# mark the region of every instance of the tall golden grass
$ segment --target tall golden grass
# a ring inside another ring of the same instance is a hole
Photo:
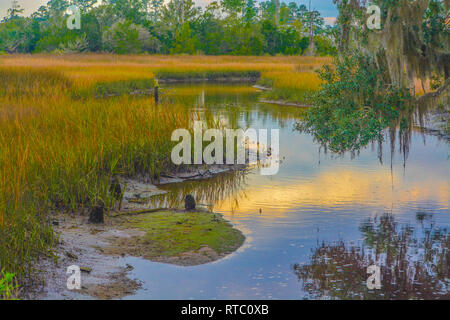
[[[294,87],[298,85],[302,88],[312,77],[313,71],[325,64],[331,63],[331,58],[325,57],[283,56],[272,57],[226,56],[183,56],[147,55],[121,55],[121,56],[106,54],[64,55],[47,55],[13,55],[0,58],[0,66],[23,67],[38,69],[44,68],[56,71],[70,79],[78,87],[85,87],[100,82],[110,82],[124,80],[152,79],[157,72],[179,72],[230,71],[260,71],[263,79],[273,80],[275,88]],[[310,86],[317,89],[318,82],[317,77]]]
[[[148,98],[134,98],[127,96],[110,99],[88,98],[74,101],[68,92],[72,84],[53,70],[35,70],[9,67],[0,69],[0,169],[0,267],[21,276],[31,271],[31,263],[39,254],[48,250],[55,241],[48,214],[50,210],[77,210],[101,202],[111,204],[108,188],[113,175],[128,175],[147,174],[154,176],[168,168],[172,144],[169,136],[175,128],[189,127],[189,119],[183,106],[158,107]]]
[[[325,58],[293,57],[231,57],[179,56],[120,56],[101,54],[81,55],[23,55],[1,56],[0,64],[0,268],[18,274],[21,279],[32,273],[33,261],[41,255],[49,252],[56,240],[52,229],[50,212],[65,210],[77,211],[100,202],[111,205],[113,201],[108,191],[112,176],[146,174],[154,176],[170,167],[171,134],[174,129],[190,127],[190,119],[183,105],[157,106],[149,98],[126,96],[104,99],[98,99],[91,95],[74,96],[73,92],[87,90],[99,83],[140,80],[151,80],[158,71],[260,71],[264,77],[272,80],[275,87],[313,89],[318,82],[311,74],[311,70],[330,61]]]

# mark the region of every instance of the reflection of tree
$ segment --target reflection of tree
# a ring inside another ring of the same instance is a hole
[[[208,110],[217,117],[226,128],[241,128],[245,129],[258,123],[265,127],[273,122],[279,128],[283,128],[290,124],[290,120],[297,119],[305,113],[305,109],[285,106],[270,105],[259,102],[260,92],[248,91],[248,84],[210,84],[171,84],[170,88],[165,88],[168,101],[180,104],[185,105],[189,108],[193,108],[196,113],[199,109],[197,108]]]
[[[348,245],[341,241],[331,244],[324,243],[313,251],[310,263],[306,265],[295,264],[292,269],[303,285],[303,289],[312,298],[351,299],[450,299],[449,287],[450,269],[450,238],[446,229],[435,227],[431,219],[425,227],[421,220],[422,229],[417,231],[409,225],[399,227],[391,214],[386,214],[378,218],[370,219],[359,227],[364,237],[362,245]],[[378,265],[381,269],[381,280],[382,288],[378,290],[369,290],[365,282],[369,276],[366,269],[370,265]],[[421,235],[417,236],[419,231]]]

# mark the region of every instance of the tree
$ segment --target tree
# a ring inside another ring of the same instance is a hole
[[[67,9],[69,5],[68,1],[64,0],[50,0],[47,4],[48,9],[50,16],[62,16]]]
[[[71,4],[75,5],[79,8],[81,13],[85,13],[92,9],[94,5],[98,3],[98,1],[96,0],[72,0],[71,3]]]
[[[142,24],[146,19],[147,11],[147,0],[143,1],[144,0],[115,0],[113,6],[115,14],[120,18],[130,21],[136,24]]]
[[[160,15],[161,10],[162,6],[163,8],[164,0],[152,0],[148,2],[147,8],[148,14],[151,21],[156,22],[157,22]]]
[[[278,27],[280,20],[280,1],[278,0],[274,0],[275,2],[275,23]]]
[[[243,12],[246,4],[246,0],[221,0],[221,6],[223,7],[224,11],[228,13],[228,15],[235,18],[238,17],[242,17]]]
[[[400,147],[406,162],[414,120],[422,122],[421,115],[427,107],[442,102],[448,105],[448,78],[449,44],[448,29],[445,25],[447,11],[443,1],[433,0],[378,0],[374,3],[380,6],[382,14],[382,30],[371,30],[366,26],[367,16],[363,1],[356,0],[338,1],[340,13],[338,29],[344,40],[340,45],[342,49],[332,67],[325,67],[320,74],[323,84],[312,100],[317,107],[307,111],[306,121],[299,124],[299,129],[310,133],[326,147],[334,152],[341,153],[347,151],[356,152],[369,143],[378,140],[380,144],[383,138],[382,131],[388,127],[391,141],[391,154],[393,154],[398,127]],[[441,78],[441,87],[420,97],[415,96],[414,88],[416,79],[431,79],[433,74]],[[418,104],[421,108],[421,112],[415,112]]]
[[[160,41],[141,25],[137,25],[130,21],[125,20],[117,22],[109,28],[105,30],[102,36],[102,46],[105,51],[121,54],[136,53],[140,53],[144,52],[155,53],[159,52],[161,45]]]
[[[391,83],[397,83],[404,87],[408,87],[414,96],[414,79],[418,78],[425,82],[434,73],[447,80],[449,74],[448,66],[450,41],[448,28],[445,24],[449,7],[441,0],[398,0],[394,2],[389,0],[377,0],[373,2],[381,8],[382,31],[368,29],[366,25],[367,16],[363,0],[335,0],[339,9],[338,25],[342,39],[339,47],[343,52],[355,49],[361,50],[374,57],[379,65],[388,66],[386,74]]]
[[[182,52],[196,52],[208,54],[302,54],[308,42],[304,35],[308,30],[307,16],[308,11],[304,5],[297,5],[294,1],[288,4],[273,0],[258,2],[254,0],[221,0],[213,1],[203,9],[196,6],[194,0],[106,0],[67,0],[49,0],[47,4],[41,7],[28,18],[20,17],[20,9],[16,4],[8,17],[0,23],[0,27],[4,32],[0,41],[4,46],[3,51],[14,52],[23,52],[82,51],[87,50],[91,51],[132,52],[155,52],[159,53]],[[66,25],[68,16],[67,9],[72,3],[80,8],[81,18],[81,29],[69,30]],[[316,36],[320,34],[321,38],[314,38],[322,44],[320,54],[331,52],[328,47],[330,35],[320,27],[321,19],[318,15],[314,20],[314,30]],[[144,39],[144,45],[135,45],[135,30],[139,33],[138,39]],[[26,20],[8,24],[9,20]],[[130,45],[126,45],[124,39],[130,39]],[[182,48],[182,44],[187,44],[187,48]]]
[[[193,20],[193,19],[197,17],[200,11],[198,7],[195,7],[195,4],[193,0],[184,0],[183,3],[184,5],[183,16],[181,15],[180,4],[179,0],[170,0],[166,6],[162,8],[161,13],[161,21],[168,24],[172,30],[176,30],[183,25],[184,22],[189,22]]]
[[[6,20],[9,20],[19,18],[19,15],[23,13],[24,9],[22,8],[21,7],[17,0],[12,0],[11,4],[11,8],[9,8],[7,12],[7,16]]]
[[[382,130],[392,124],[395,126],[400,115],[400,110],[406,110],[410,96],[403,88],[396,86],[389,87],[383,77],[386,68],[379,69],[373,58],[358,53],[354,53],[335,60],[335,66],[324,66],[320,71],[319,75],[323,83],[320,89],[311,99],[316,107],[308,111],[304,122],[298,123],[298,129],[313,135],[316,140],[329,150],[341,154],[348,151],[355,153],[372,141],[383,140]]]
[[[171,50],[171,53],[180,54],[178,53],[194,54],[196,51],[196,47],[198,46],[198,42],[196,37],[192,35],[189,21],[188,23],[183,24],[180,30],[178,30],[175,37],[175,41],[174,46]]]
[[[310,55],[312,56],[316,54],[316,47],[314,41],[314,35],[318,29],[319,29],[324,25],[323,18],[322,19],[319,12],[315,10],[311,10],[311,0],[310,0],[309,7],[309,9],[306,15],[307,19],[308,30],[309,36],[309,45],[307,50],[306,55]]]
[[[244,20],[246,23],[250,23],[254,21],[257,15],[257,9],[255,4],[255,0],[247,0],[247,1],[244,13]]]

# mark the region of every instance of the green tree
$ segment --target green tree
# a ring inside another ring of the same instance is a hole
[[[139,30],[137,26],[130,21],[126,21],[122,22],[118,22],[104,32],[103,37],[103,48],[107,51],[116,53],[121,54],[134,53],[138,53],[142,52],[142,44],[139,39]]]
[[[388,86],[383,76],[384,70],[380,70],[374,60],[370,57],[355,53],[335,60],[335,66],[324,66],[318,75],[324,83],[321,88],[311,99],[316,107],[307,111],[305,120],[298,124],[297,128],[304,132],[311,133],[315,139],[328,149],[335,153],[356,152],[365,146],[370,142],[383,139],[382,131],[391,124],[396,123],[402,112],[407,109],[411,98],[407,92],[400,87]]]
[[[190,54],[194,54],[198,45],[198,41],[196,37],[192,35],[190,24],[191,23],[187,22],[177,31],[175,38],[174,47],[169,52],[176,54],[183,53]]]
[[[247,0],[244,13],[244,20],[246,23],[250,23],[254,22],[257,16],[257,9],[255,4],[255,0]]]
[[[22,8],[21,7],[17,0],[12,0],[11,4],[11,8],[9,8],[7,12],[7,16],[6,20],[16,19],[20,17],[18,16],[23,13],[24,9]]]

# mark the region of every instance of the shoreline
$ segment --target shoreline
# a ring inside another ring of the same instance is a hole
[[[219,78],[212,79],[204,78],[174,78],[158,79],[159,83],[199,83],[203,82],[214,83],[254,83],[258,81],[258,79],[257,78],[247,77],[223,77]]]
[[[51,218],[61,242],[54,248],[55,257],[46,257],[36,263],[38,279],[35,284],[25,286],[21,296],[25,299],[117,299],[134,294],[142,286],[138,279],[130,278],[130,273],[134,268],[130,265],[123,265],[122,257],[138,257],[154,262],[172,264],[182,266],[193,266],[217,261],[234,252],[245,243],[245,236],[220,214],[201,209],[190,212],[177,208],[146,208],[146,202],[132,201],[132,199],[149,199],[153,196],[166,193],[154,184],[145,181],[141,179],[125,179],[126,190],[123,195],[123,207],[119,210],[113,210],[105,215],[105,222],[101,224],[88,223],[89,216],[84,211],[76,214],[62,213],[52,213]],[[204,228],[213,234],[221,235],[219,243],[223,250],[214,249],[207,241],[198,240],[201,246],[192,250],[177,250],[177,246],[186,247],[184,238],[178,232],[187,218],[191,222],[186,224],[191,233]],[[204,172],[185,172],[164,177],[161,184],[178,183],[188,180],[204,179],[239,168],[234,168],[209,169]],[[159,232],[170,239],[180,238],[179,243],[164,249],[164,242],[149,241],[159,226],[157,221],[165,221],[170,218],[173,223],[171,231],[162,228]],[[66,268],[71,265],[77,265],[81,268],[82,290],[68,290],[66,284],[68,276]],[[232,241],[225,236],[230,234]],[[41,278],[45,283],[38,284]]]
[[[261,99],[258,100],[263,103],[279,105],[288,106],[298,107],[305,108],[309,108],[314,106],[299,103],[293,102],[289,102],[282,100],[269,100],[261,98]]]

